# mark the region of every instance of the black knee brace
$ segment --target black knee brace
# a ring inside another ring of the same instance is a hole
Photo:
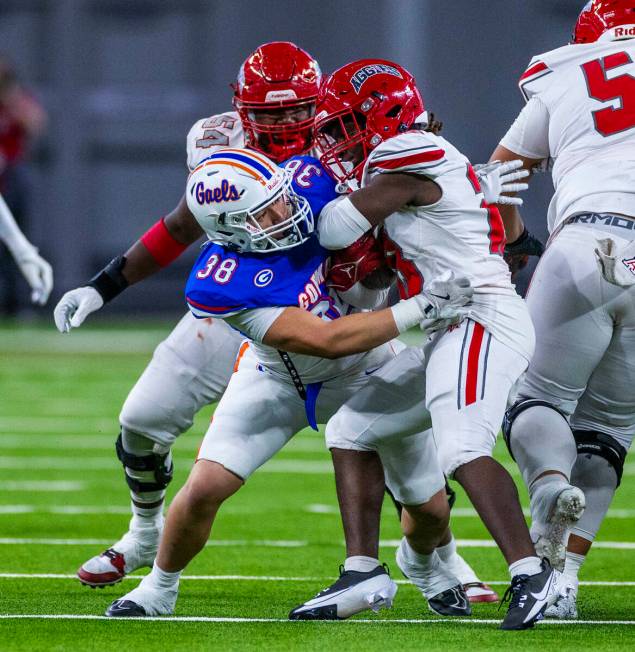
[[[122,435],[120,434],[116,442],[116,451],[118,459],[122,462],[124,469],[128,468],[137,471],[146,471],[154,473],[155,482],[142,482],[133,478],[126,472],[126,480],[131,490],[136,493],[159,491],[165,489],[172,479],[174,466],[172,462],[167,467],[166,462],[170,452],[163,454],[152,454],[140,456],[132,454],[124,450],[122,440]]]
[[[511,447],[511,428],[514,421],[520,413],[532,407],[539,406],[550,408],[559,414],[568,422],[567,418],[561,410],[550,403],[540,399],[521,399],[506,411],[503,420],[502,427],[503,437],[510,455],[515,462],[515,459]]]
[[[578,454],[585,454],[596,455],[603,458],[614,468],[617,478],[617,487],[619,487],[623,473],[624,464],[627,453],[626,449],[610,435],[596,431],[574,430],[573,433],[576,443]]]

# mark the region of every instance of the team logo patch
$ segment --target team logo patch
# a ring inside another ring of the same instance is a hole
[[[265,287],[270,284],[274,277],[274,272],[270,269],[263,269],[257,273],[254,277],[253,282],[255,286],[260,288]]]
[[[622,262],[627,269],[634,275],[635,275],[635,258],[631,258],[629,259],[623,259]]]
[[[359,94],[361,88],[366,81],[371,77],[377,74],[389,74],[399,78],[403,78],[401,73],[395,67],[384,64],[371,64],[361,68],[352,76],[350,81],[356,93]]]
[[[236,201],[240,199],[240,195],[235,185],[230,183],[224,178],[219,187],[209,188],[205,188],[204,183],[202,182],[197,183],[195,189],[195,196],[199,205],[208,204],[226,201]]]

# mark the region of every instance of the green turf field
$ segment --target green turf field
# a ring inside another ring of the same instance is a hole
[[[135,577],[103,590],[89,590],[73,578],[80,563],[113,543],[127,528],[128,492],[114,452],[118,411],[128,391],[146,363],[153,347],[171,328],[103,329],[90,324],[66,337],[51,329],[0,327],[0,650],[121,650],[292,649],[313,650],[498,649],[611,650],[635,648],[635,544],[633,462],[627,463],[624,480],[590,558],[582,571],[579,624],[542,623],[529,632],[499,632],[496,627],[503,614],[495,605],[477,605],[470,621],[447,622],[432,615],[415,589],[402,582],[392,611],[362,615],[347,622],[307,623],[286,621],[287,611],[334,580],[344,552],[329,458],[319,434],[305,430],[222,508],[209,546],[186,571],[174,617],[138,622],[99,619],[108,604],[135,586]],[[507,583],[507,567],[463,495],[459,495],[452,522],[463,555],[502,595]],[[184,482],[212,409],[206,409],[175,448],[176,473],[169,496]],[[393,558],[399,531],[393,508],[386,502],[382,530],[382,559],[395,569]],[[502,447],[499,455],[512,466]]]

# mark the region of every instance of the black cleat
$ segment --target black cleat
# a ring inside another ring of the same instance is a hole
[[[340,577],[333,584],[321,591],[313,598],[292,610],[288,616],[290,620],[341,620],[368,609],[378,612],[382,607],[390,609],[394,597],[397,591],[397,586],[390,578],[386,566],[382,565],[368,572],[346,571],[340,565]]]
[[[146,617],[146,612],[143,607],[130,600],[115,600],[108,608],[105,613],[106,616],[111,617]]]
[[[428,600],[428,605],[431,611],[442,616],[470,616],[472,613],[470,602],[462,585],[459,584],[429,599]]]
[[[538,621],[542,619],[545,610],[557,600],[558,596],[556,584],[556,573],[547,559],[542,559],[542,572],[532,575],[518,575],[512,578],[511,584],[505,593],[501,602],[501,606],[509,600],[509,605],[507,613],[500,627],[504,630],[520,630],[530,628]]]

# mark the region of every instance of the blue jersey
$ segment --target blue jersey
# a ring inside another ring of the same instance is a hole
[[[335,319],[340,315],[326,289],[324,274],[328,252],[319,245],[317,235],[313,234],[307,241],[300,245],[280,252],[256,253],[239,253],[218,244],[210,243],[203,249],[190,274],[186,287],[186,300],[191,311],[197,317],[228,316],[247,309],[271,307],[299,306],[313,312],[326,319]],[[316,220],[323,207],[337,196],[334,182],[317,159],[309,156],[295,156],[284,164],[293,172],[293,190],[308,200]]]

